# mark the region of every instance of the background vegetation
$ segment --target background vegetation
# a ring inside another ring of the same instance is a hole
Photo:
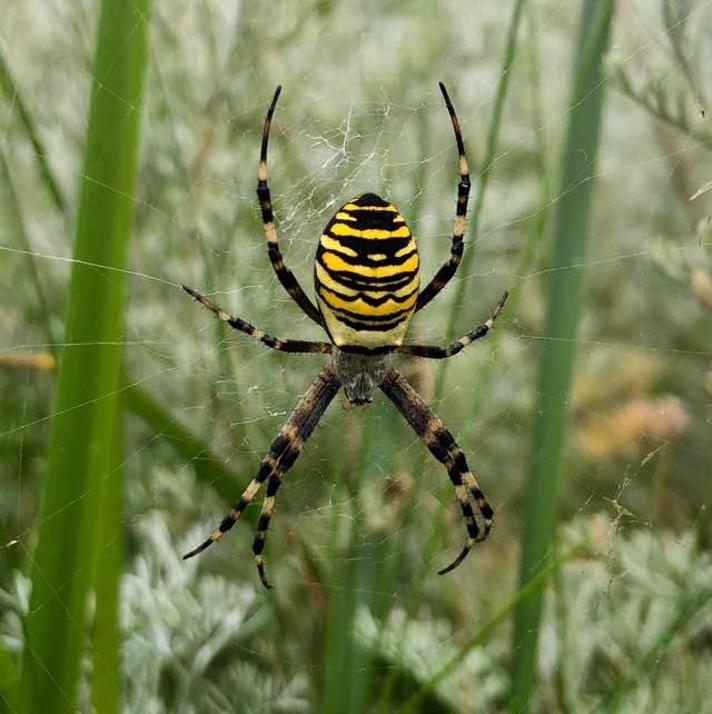
[[[712,561],[710,557],[712,260],[710,249],[712,3],[708,0],[542,1],[412,3],[278,2],[268,4],[185,0],[102,4],[126,10],[101,34],[99,3],[28,0],[5,7],[0,35],[0,326],[0,708],[35,712],[42,693],[42,711],[264,712],[712,711]],[[443,365],[399,359],[399,366],[433,404],[464,447],[497,513],[492,539],[446,578],[434,574],[460,546],[463,528],[445,474],[388,404],[345,412],[337,398],[284,484],[266,548],[273,591],[260,588],[250,552],[254,514],[201,558],[184,563],[179,556],[207,535],[240,490],[324,358],[279,355],[227,331],[178,289],[186,281],[275,335],[318,338],[319,330],[289,301],[270,270],[253,193],[263,112],[277,83],[285,85],[271,141],[271,183],[284,254],[303,283],[309,287],[316,237],[340,204],[366,190],[381,192],[398,205],[418,237],[426,275],[431,275],[447,254],[455,202],[456,155],[437,80],[449,86],[476,172],[464,265],[450,287],[414,321],[409,338],[444,344],[483,319],[505,287],[513,294],[492,336]],[[147,64],[141,102],[144,30]]]

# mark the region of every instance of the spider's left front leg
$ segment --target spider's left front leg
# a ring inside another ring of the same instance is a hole
[[[486,539],[491,529],[493,520],[493,512],[468,465],[464,454],[440,419],[424,401],[411,385],[395,369],[391,369],[380,386],[381,389],[401,413],[438,461],[445,465],[452,484],[466,524],[467,536],[463,549],[453,562],[441,570],[438,574],[445,574],[459,565],[469,553],[476,543]],[[483,520],[483,529],[481,533],[470,500],[472,498],[476,504]]]
[[[458,353],[472,342],[485,336],[492,327],[499,316],[508,297],[508,292],[505,291],[496,305],[489,319],[483,323],[478,325],[466,335],[446,347],[422,345],[402,345],[396,349],[397,352],[414,356],[435,359],[442,359],[450,357]]]

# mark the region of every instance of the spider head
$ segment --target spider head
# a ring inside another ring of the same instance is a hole
[[[373,392],[376,386],[370,375],[366,373],[358,373],[343,383],[344,390],[349,403],[356,406],[365,406],[373,402]]]
[[[388,369],[389,360],[387,354],[370,355],[347,352],[334,348],[334,361],[339,379],[343,387],[348,402],[356,406],[365,406],[373,402],[373,393],[383,380]]]

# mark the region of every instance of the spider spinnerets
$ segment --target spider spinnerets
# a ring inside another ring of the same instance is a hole
[[[256,474],[210,537],[183,557],[188,559],[204,550],[233,527],[266,480],[267,486],[252,550],[261,582],[269,588],[262,555],[277,493],[287,470],[291,467],[327,407],[342,386],[349,402],[360,406],[370,403],[378,387],[393,403],[435,457],[445,466],[465,521],[467,536],[460,554],[438,573],[445,574],[459,565],[476,543],[485,539],[491,530],[493,513],[458,444],[439,418],[390,362],[392,352],[434,359],[449,358],[477,339],[485,336],[499,315],[508,296],[505,290],[488,319],[446,347],[402,343],[412,316],[432,300],[452,278],[461,259],[470,183],[469,169],[457,117],[444,85],[439,84],[455,133],[459,159],[459,177],[455,217],[449,257],[426,287],[420,292],[419,256],[414,238],[396,207],[373,193],[365,193],[342,206],[328,224],[318,243],[314,275],[317,305],[312,302],[284,262],[279,248],[267,178],[267,150],[271,123],[281,86],[276,91],[265,118],[259,163],[257,192],[269,258],[280,282],[303,311],[326,331],[331,342],[279,339],[230,314],[191,287],[182,286],[187,293],[235,329],[278,351],[297,353],[318,353],[331,355],[331,361],[309,387],[271,445]],[[483,524],[478,524],[473,505],[477,506]]]

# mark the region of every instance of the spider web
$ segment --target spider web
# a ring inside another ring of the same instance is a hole
[[[282,251],[309,295],[316,238],[339,205],[368,190],[380,193],[399,206],[417,237],[426,281],[448,255],[458,173],[453,135],[436,83],[445,80],[456,106],[473,166],[482,165],[509,17],[501,2],[441,3],[412,10],[404,4],[364,4],[357,16],[346,2],[315,3],[313,16],[291,2],[260,5],[186,2],[155,6],[131,263],[127,278],[124,354],[129,382],[156,396],[174,419],[185,424],[247,484],[277,431],[325,359],[275,354],[220,325],[179,291],[181,283],[192,284],[235,314],[282,338],[322,339],[319,329],[285,296],[268,263],[254,193],[257,154],[264,110],[277,83],[284,86],[270,142],[270,181]],[[558,156],[569,115],[569,77],[578,6],[558,0],[537,0],[525,11],[496,153],[477,236],[465,235],[473,260],[413,323],[408,339],[443,345],[486,317],[504,287],[521,289],[517,308],[501,316],[495,344],[479,343],[451,361],[441,393],[435,391],[436,366],[421,361],[398,364],[450,427],[468,455],[498,515],[494,539],[446,582],[433,575],[459,547],[462,527],[445,473],[383,399],[366,410],[343,411],[338,396],[285,481],[267,542],[267,571],[286,594],[311,592],[314,628],[340,598],[352,598],[357,636],[363,648],[422,680],[462,642],[460,621],[485,623],[511,594],[516,572],[519,516],[530,445],[530,414],[536,406],[536,353],[541,342],[548,231],[558,199]],[[572,425],[562,514],[565,542],[599,538],[604,564],[588,564],[586,576],[566,575],[570,590],[607,613],[600,631],[624,639],[614,605],[627,596],[623,570],[637,572],[636,554],[665,542],[656,577],[709,576],[707,556],[695,561],[686,526],[709,499],[709,454],[710,349],[701,336],[710,323],[709,193],[686,201],[711,178],[699,136],[710,137],[710,87],[696,71],[712,61],[709,0],[664,4],[640,0],[619,6],[607,66],[608,90],[586,275],[586,301],[571,409]],[[252,572],[251,527],[243,523],[197,564],[183,565],[177,557],[211,531],[226,507],[146,424],[129,415],[124,463],[127,492],[125,528],[133,546],[124,577],[125,677],[139,683],[127,693],[128,710],[163,711],[159,668],[193,658],[197,649],[211,662],[233,646],[234,660],[202,694],[183,692],[185,710],[228,711],[230,687],[250,692],[248,709],[307,710],[319,697],[313,685],[338,665],[357,678],[365,662],[327,663],[297,640],[275,641],[268,621],[295,608],[288,598],[266,605]],[[42,359],[62,346],[62,308],[71,262],[73,211],[60,215],[37,176],[36,157],[19,124],[17,97],[1,106],[0,138],[32,245],[22,246],[10,226],[0,228],[0,260],[4,268],[3,327],[2,525],[8,565],[0,581],[8,611],[4,632],[9,648],[22,646],[18,615],[27,604],[27,582],[15,572],[30,558],[54,380]],[[33,114],[67,206],[76,206],[95,22],[93,4],[30,0],[10,8],[0,34],[2,51]],[[472,653],[439,696],[462,712],[477,681],[479,701],[493,705],[506,689],[506,636]],[[620,71],[645,95],[665,97],[669,121],[654,122],[642,106],[615,89]],[[590,633],[572,656],[570,687],[583,680],[600,640]],[[546,614],[541,667],[555,679],[557,646],[554,614]],[[469,286],[455,335],[445,332],[457,285]],[[283,648],[282,684],[253,662]],[[50,313],[43,317],[30,275],[30,258],[39,273]],[[520,271],[522,247],[541,221],[543,233]],[[147,631],[175,645],[156,660]],[[642,689],[636,702],[664,707],[670,700]],[[165,599],[176,602],[177,620],[160,612]],[[571,598],[570,621],[583,616]],[[232,634],[223,641],[213,634],[224,626]],[[474,575],[488,590],[471,592]]]

